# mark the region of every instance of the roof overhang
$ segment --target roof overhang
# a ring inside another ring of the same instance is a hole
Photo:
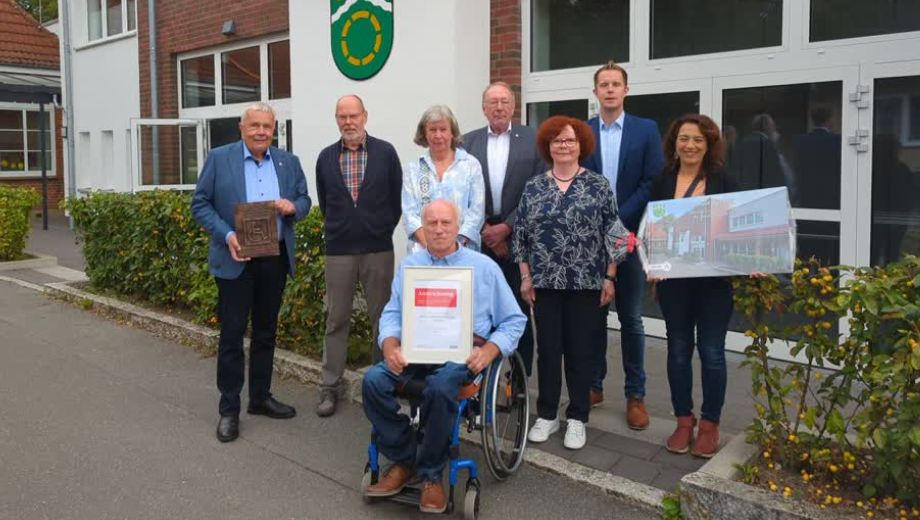
[[[61,95],[60,80],[58,76],[35,72],[0,70],[0,101],[30,103],[52,103]]]

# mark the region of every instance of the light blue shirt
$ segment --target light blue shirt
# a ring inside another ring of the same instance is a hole
[[[526,326],[526,317],[521,311],[516,299],[497,264],[485,255],[457,245],[459,250],[443,258],[435,258],[427,250],[414,253],[404,258],[392,283],[391,296],[380,317],[378,343],[381,348],[384,340],[390,336],[401,340],[403,275],[406,266],[419,266],[472,267],[474,284],[473,315],[473,333],[497,345],[505,357],[509,356],[517,348],[517,344]]]
[[[618,118],[611,124],[607,126],[602,117],[599,117],[599,132],[602,162],[603,176],[606,177],[614,194],[616,194],[616,182],[617,178],[622,137],[623,124],[625,117],[625,112],[622,112]]]
[[[430,154],[427,150],[420,158],[409,163],[403,172],[403,185],[401,202],[405,229],[409,238],[414,240],[414,233],[422,227],[421,210],[430,202],[437,199],[447,199],[456,204],[461,211],[460,234],[469,240],[474,249],[480,249],[480,232],[485,220],[485,186],[481,165],[477,159],[461,148],[456,148],[454,161],[439,180]]]
[[[246,202],[272,201],[280,199],[280,189],[276,170],[270,154],[270,150],[266,150],[262,161],[258,162],[249,150],[245,143],[243,143],[243,159],[246,196]],[[282,234],[282,223],[280,214],[277,218],[278,233],[279,241]]]

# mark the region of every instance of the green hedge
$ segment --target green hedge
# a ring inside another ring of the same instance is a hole
[[[0,238],[0,261],[9,261],[21,259],[30,229],[29,213],[32,207],[39,202],[40,198],[33,189],[4,186],[0,186]]]
[[[66,200],[65,207],[71,212],[77,232],[83,242],[87,276],[95,287],[161,306],[173,306],[193,311],[198,322],[216,326],[217,286],[207,269],[208,236],[190,214],[190,194],[171,191],[152,191],[134,194],[102,193]],[[279,316],[278,342],[280,347],[317,358],[322,356],[325,321],[324,298],[325,294],[324,273],[325,264],[322,217],[317,207],[295,227],[296,243],[296,274],[288,282]],[[352,333],[349,343],[349,361],[353,363],[369,362],[372,343],[368,318],[364,312],[355,311],[352,316]]]

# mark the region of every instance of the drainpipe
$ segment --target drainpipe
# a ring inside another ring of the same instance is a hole
[[[67,193],[68,198],[76,196],[76,172],[75,147],[76,131],[74,121],[72,63],[71,25],[72,21],[70,13],[70,0],[60,1],[62,26],[62,39],[64,67],[64,113],[67,132],[65,162]],[[70,218],[71,229],[74,223]]]
[[[148,0],[148,25],[149,31],[148,38],[150,73],[150,90],[151,118],[156,119],[159,117],[158,103],[157,45],[156,10],[156,4],[155,0]],[[153,184],[160,185],[159,143],[158,128],[155,124],[152,128],[152,152]]]

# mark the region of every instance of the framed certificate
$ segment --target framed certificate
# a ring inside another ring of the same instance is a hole
[[[402,352],[410,364],[441,364],[449,361],[464,363],[470,354],[473,340],[472,323],[473,267],[431,267],[409,266],[404,269],[402,308]]]

